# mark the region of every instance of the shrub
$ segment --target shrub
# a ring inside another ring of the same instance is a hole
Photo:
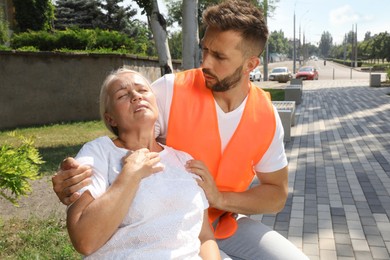
[[[32,190],[28,180],[34,180],[39,178],[39,165],[44,163],[38,151],[34,146],[34,142],[33,138],[28,138],[18,135],[14,132],[10,132],[10,136],[17,138],[19,141],[18,145],[3,144],[0,148],[0,195],[12,203],[17,206],[17,201],[22,195],[25,196]]]
[[[387,71],[387,80],[390,81],[390,67]]]
[[[55,35],[49,32],[43,31],[31,31],[22,33],[16,34],[14,34],[11,40],[11,47],[15,49],[17,49],[21,48],[25,46],[30,46],[34,47],[39,50],[44,51],[51,51],[55,49],[57,44]]]
[[[20,49],[26,46],[33,47],[38,51],[70,50],[74,51],[83,50],[107,50],[107,52],[117,51],[127,53],[132,53],[146,56],[146,51],[148,51],[147,45],[150,41],[147,39],[142,39],[142,41],[137,41],[120,32],[97,29],[82,29],[76,27],[72,28],[67,28],[66,30],[49,32],[43,31],[31,31],[14,35],[11,41],[11,47],[14,49]]]

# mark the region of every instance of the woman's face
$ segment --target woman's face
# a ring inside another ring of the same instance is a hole
[[[155,96],[146,80],[138,74],[129,72],[129,73],[118,74],[116,81],[115,79],[108,87],[108,98],[107,111],[105,114],[105,118],[110,125],[118,128],[119,132],[122,130],[129,130],[143,126],[153,126],[158,116],[158,110]]]

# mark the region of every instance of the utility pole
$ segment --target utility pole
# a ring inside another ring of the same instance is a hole
[[[352,29],[351,40],[352,41],[351,44],[351,69],[354,65],[354,61],[353,63],[354,55],[354,37],[355,39],[354,34],[354,25],[352,25]]]
[[[358,48],[357,33],[357,24],[355,24],[355,67],[357,67],[357,54]]]
[[[343,43],[344,51],[343,57],[344,61],[344,66],[346,63],[346,51],[347,39],[347,35],[345,34]]]
[[[296,21],[295,12],[295,8],[294,8],[293,25],[293,73],[296,73],[296,47],[295,30],[295,19]]]

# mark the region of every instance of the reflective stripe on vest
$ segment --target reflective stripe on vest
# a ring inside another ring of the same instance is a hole
[[[227,191],[242,192],[248,188],[254,176],[254,166],[262,157],[269,147],[275,134],[276,124],[274,112],[272,104],[263,90],[251,85],[246,105],[241,119],[234,134],[221,155],[221,144],[215,103],[212,93],[205,85],[205,81],[201,69],[192,69],[175,74],[174,89],[168,124],[167,139],[167,145],[179,150],[183,150],[191,155],[196,159],[204,162],[213,176],[219,191]],[[219,222],[215,231],[216,238],[225,238],[233,235],[237,227],[235,220],[230,219],[231,215],[210,207],[209,212],[210,224],[219,218]]]

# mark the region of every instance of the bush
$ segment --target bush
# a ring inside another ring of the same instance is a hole
[[[82,50],[102,50],[102,49],[114,51],[126,51],[128,54],[147,55],[146,51],[148,51],[147,46],[144,46],[145,42],[138,42],[124,34],[116,31],[112,31],[97,29],[92,30],[90,29],[68,28],[66,30],[49,32],[44,31],[28,32],[16,34],[13,37],[11,41],[11,48],[18,49],[28,46],[34,47],[39,51],[71,50],[75,51]]]
[[[32,190],[28,180],[35,180],[39,178],[39,165],[44,163],[38,151],[34,146],[34,142],[33,138],[26,138],[20,135],[18,136],[15,132],[11,132],[10,135],[18,139],[21,143],[18,145],[14,146],[7,144],[3,144],[0,148],[0,195],[15,205],[17,205],[17,201],[22,195],[25,196]]]
[[[346,60],[346,61],[339,59],[332,59],[332,61],[346,66],[351,66],[351,60]],[[363,62],[360,60],[358,60],[357,63],[357,67],[362,67]]]

